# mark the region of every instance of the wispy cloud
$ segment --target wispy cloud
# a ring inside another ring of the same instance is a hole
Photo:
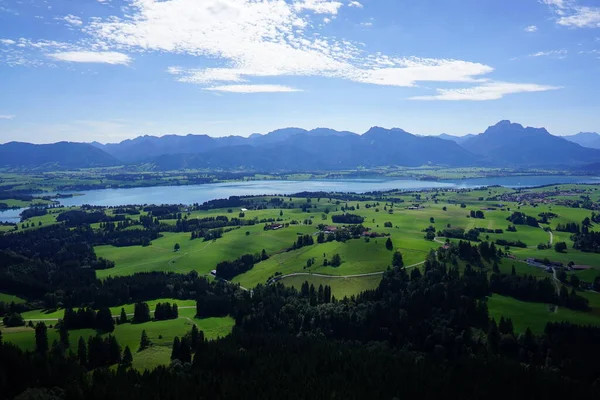
[[[564,26],[576,28],[596,28],[600,27],[600,6],[582,6],[575,0],[540,0],[541,3],[548,5],[554,14],[556,14],[556,20],[557,24]]]
[[[70,14],[67,15],[62,17],[56,17],[55,20],[58,20],[66,22],[66,24],[74,26],[80,26],[84,23],[83,22],[80,17]]]
[[[529,54],[529,57],[555,57],[561,59],[567,58],[566,57],[568,53],[569,52],[565,49],[559,49],[561,50],[541,51],[535,53]]]
[[[302,90],[275,83],[271,85],[256,84],[255,79],[286,77],[308,77],[315,76],[341,79],[364,84],[403,87],[415,87],[421,82],[458,82],[478,84],[491,81],[488,77],[495,69],[491,66],[473,61],[454,59],[403,57],[369,52],[364,44],[340,38],[323,36],[318,30],[323,24],[335,18],[345,8],[361,8],[362,4],[357,1],[344,2],[333,0],[233,0],[213,2],[199,2],[195,0],[136,0],[127,5],[123,16],[90,17],[87,24],[82,23],[81,29],[87,36],[74,43],[37,41],[21,38],[15,41],[10,52],[0,56],[0,61],[12,65],[22,65],[52,61],[127,65],[134,62],[130,54],[146,52],[167,53],[215,60],[214,67],[193,68],[172,66],[167,70],[177,81],[195,84],[214,92],[256,93],[261,92],[289,92]],[[25,51],[38,51],[43,57],[36,59]],[[373,23],[367,20],[362,26],[368,27]]]
[[[525,32],[533,33],[538,31],[538,27],[535,25],[531,25],[524,28]]]
[[[243,93],[273,93],[294,92],[298,92],[303,90],[281,85],[272,85],[266,84],[262,85],[258,84],[250,84],[248,85],[229,85],[217,86],[205,88],[205,90],[220,92]]]
[[[372,27],[373,25],[373,23],[369,21],[367,22],[362,22],[361,21],[360,26],[365,27]]]
[[[72,51],[70,52],[62,52],[49,54],[48,56],[53,59],[59,61],[82,63],[100,63],[116,65],[118,64],[127,65],[133,60],[126,54],[115,52],[102,52],[80,51]]]
[[[0,120],[11,120],[15,118],[15,116],[13,115],[0,115]]]
[[[470,88],[446,89],[437,89],[437,94],[428,96],[416,96],[411,98],[411,100],[422,100],[431,101],[435,100],[450,101],[482,101],[497,100],[509,94],[521,93],[538,92],[560,89],[560,87],[524,83],[494,82],[489,82],[482,85]]]

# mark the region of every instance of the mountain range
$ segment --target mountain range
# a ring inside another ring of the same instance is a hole
[[[509,121],[501,121],[480,134],[460,137],[444,134],[437,136],[423,136],[415,135],[398,128],[389,129],[374,127],[361,135],[351,132],[320,128],[312,130],[297,128],[280,129],[263,135],[255,133],[249,137],[232,136],[216,138],[206,135],[167,135],[160,137],[146,135],[118,143],[102,144],[95,142],[90,144],[63,142],[45,145],[12,142],[0,146],[0,167],[21,168],[63,169],[144,164],[159,170],[189,169],[244,170],[267,172],[292,171],[318,171],[393,166],[412,166],[433,165],[458,167],[475,166],[577,168],[600,161],[600,149],[588,148],[574,142],[573,138],[587,138],[598,134],[579,134],[567,138],[551,135],[546,129],[526,127]]]
[[[582,132],[575,135],[568,136],[564,136],[565,139],[578,144],[585,147],[591,148],[600,149],[600,134],[592,132]]]

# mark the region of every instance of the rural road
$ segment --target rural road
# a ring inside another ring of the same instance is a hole
[[[335,279],[336,278],[357,278],[362,277],[382,275],[386,271],[382,271],[378,272],[361,274],[349,275],[341,276],[329,275],[314,273],[294,273],[286,275],[280,276],[277,281],[280,281],[286,278],[297,276],[311,276],[318,277]],[[415,267],[421,265],[425,263],[425,261],[408,266],[405,267],[406,269]]]
[[[23,320],[27,322],[30,321],[57,321],[63,318],[34,318],[32,319],[25,319]],[[197,307],[195,306],[181,306],[183,307],[178,307],[178,310],[185,309],[194,309]],[[119,318],[120,314],[116,315],[113,315],[113,318]],[[131,313],[128,313],[127,316],[132,316],[135,314]]]

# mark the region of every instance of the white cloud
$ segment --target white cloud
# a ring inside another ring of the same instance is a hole
[[[576,28],[600,28],[600,7],[596,6],[580,6],[576,0],[539,0],[544,4],[548,5],[553,12],[557,15],[556,21],[559,25]]]
[[[343,4],[333,0],[199,0],[132,0],[126,8],[124,16],[93,17],[81,30],[89,36],[75,43],[40,41],[36,42],[22,38],[14,45],[30,51],[37,50],[48,60],[95,63],[128,64],[132,62],[129,53],[144,52],[168,53],[214,60],[212,68],[171,67],[166,70],[178,81],[200,85],[216,93],[223,91],[248,92],[298,91],[287,86],[253,84],[253,78],[272,78],[288,76],[314,76],[342,79],[367,84],[407,87],[417,86],[419,82],[463,82],[480,83],[490,81],[486,76],[494,71],[492,67],[481,63],[462,60],[389,56],[381,53],[368,53],[364,44],[322,35],[318,30],[323,20],[335,18]],[[24,65],[19,61],[13,61],[11,65]],[[365,27],[373,22],[367,21]]]
[[[373,25],[373,23],[371,22],[364,22],[360,23],[361,26],[366,27],[372,27]]]
[[[482,85],[470,88],[448,89],[437,89],[437,95],[423,96],[418,96],[410,98],[412,100],[421,100],[466,101],[483,101],[500,99],[508,94],[535,92],[540,92],[559,89],[561,87],[532,84],[527,84],[503,82],[489,82]]]
[[[16,43],[14,40],[8,39],[0,39],[0,43],[2,43],[4,45],[12,45]]]
[[[178,81],[206,85],[217,82],[243,83],[254,77],[300,76],[316,76],[333,77],[371,84],[397,86],[413,86],[419,81],[475,82],[481,80],[480,76],[492,72],[493,68],[482,64],[458,60],[445,60],[410,58],[396,58],[378,54],[366,54],[362,48],[349,41],[312,35],[310,31],[310,19],[298,10],[337,2],[320,1],[289,3],[273,0],[250,1],[238,0],[200,5],[194,0],[173,0],[168,2],[145,0],[136,2],[129,18],[112,18],[94,21],[86,28],[89,34],[110,47],[130,51],[157,51],[218,58],[226,62],[226,67],[189,69],[174,67],[167,69]]]
[[[298,92],[303,90],[281,85],[259,84],[249,85],[229,85],[217,86],[205,88],[205,90],[220,92],[243,93],[265,93],[288,92]]]
[[[363,6],[360,2],[356,1],[353,0],[348,3],[348,7],[363,8]]]
[[[118,64],[126,65],[131,62],[131,58],[126,54],[115,52],[102,52],[80,51],[69,51],[67,52],[62,52],[49,54],[48,56],[55,60],[60,61],[84,63],[102,63],[115,65]]]
[[[566,56],[568,52],[566,49],[559,49],[561,50],[542,51],[530,54],[529,57],[556,57],[561,59],[566,58]]]
[[[526,33],[527,32],[532,33],[538,31],[538,27],[535,25],[531,25],[529,26],[524,29]]]
[[[15,118],[15,116],[13,115],[0,115],[0,119],[9,120],[11,120]]]
[[[342,2],[327,0],[302,0],[294,2],[293,6],[295,10],[302,11],[306,10],[311,11],[318,14],[330,14],[334,15],[338,13],[339,8],[342,6]]]
[[[56,17],[55,20],[60,20],[65,22],[69,25],[76,26],[81,26],[83,23],[80,17],[70,14],[67,15],[62,17]]]

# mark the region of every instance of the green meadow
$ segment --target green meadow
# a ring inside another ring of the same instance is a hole
[[[293,287],[299,290],[304,282],[314,285],[317,289],[319,285],[324,284],[331,286],[332,293],[337,299],[341,299],[355,295],[365,291],[375,289],[381,281],[382,277],[380,274],[375,276],[371,276],[333,279],[327,279],[311,276],[293,276],[280,280],[284,285]]]
[[[8,303],[9,304],[13,302],[17,304],[21,304],[26,302],[26,300],[17,296],[4,293],[0,293],[0,302]]]
[[[134,359],[134,367],[140,369],[151,368],[158,365],[168,364],[170,360],[171,347],[175,336],[181,337],[191,330],[192,324],[196,324],[200,330],[204,331],[206,338],[210,340],[226,336],[230,333],[235,322],[232,317],[198,319],[194,317],[195,308],[193,312],[181,313],[178,319],[162,321],[155,321],[139,324],[128,323],[115,326],[114,335],[122,348],[129,346],[132,351]],[[18,328],[6,328],[2,329],[3,340],[14,344],[26,350],[33,350],[35,346],[34,328],[20,327]],[[86,339],[91,336],[96,335],[96,331],[91,329],[69,330],[70,350],[77,352],[77,341],[80,336]],[[138,351],[141,334],[144,329],[154,346],[142,351]],[[48,329],[48,338],[50,343],[59,338],[58,331],[54,329]],[[52,323],[46,322],[47,326]]]
[[[499,321],[501,317],[511,318],[516,333],[523,333],[528,327],[535,333],[540,334],[544,332],[545,327],[548,322],[568,322],[583,325],[591,325],[600,326],[600,318],[594,312],[587,312],[573,311],[563,307],[557,307],[542,303],[536,303],[520,301],[513,298],[494,294],[488,298],[488,307],[489,315]]]

